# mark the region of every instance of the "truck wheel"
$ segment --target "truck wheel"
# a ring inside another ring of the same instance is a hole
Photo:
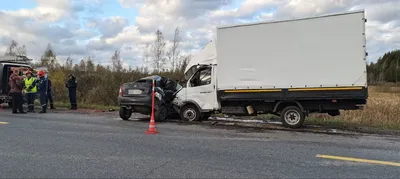
[[[129,120],[130,116],[131,118],[132,112],[130,109],[123,108],[125,107],[120,107],[119,114],[121,119],[125,120]]]
[[[155,114],[154,118],[155,116],[155,121],[160,122],[165,121],[168,115],[168,111],[166,107],[167,106],[161,105],[158,110],[155,110]]]
[[[303,125],[305,118],[305,114],[296,106],[289,106],[285,108],[284,108],[281,114],[281,118],[282,122],[285,127],[294,128],[299,128]]]
[[[198,121],[200,119],[201,115],[199,111],[196,106],[192,105],[187,105],[183,107],[180,112],[180,116],[182,120],[187,121]]]

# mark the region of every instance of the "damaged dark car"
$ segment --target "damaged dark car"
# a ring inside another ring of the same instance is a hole
[[[172,106],[172,102],[174,98],[176,93],[183,87],[178,83],[168,78],[159,76],[150,76],[142,78],[133,82],[128,82],[121,85],[118,98],[118,102],[120,107],[119,115],[123,120],[127,120],[131,117],[132,113],[137,113],[145,115],[151,115],[152,97],[152,81],[154,77],[155,83],[155,106],[154,110],[155,114],[154,116],[156,121],[165,121],[168,117],[172,116],[177,113]]]

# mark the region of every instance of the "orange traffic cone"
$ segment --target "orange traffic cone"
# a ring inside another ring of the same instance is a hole
[[[155,82],[153,78],[152,85],[152,107],[150,122],[148,130],[144,133],[149,134],[154,134],[159,133],[156,130],[156,125],[154,117],[154,111],[155,103],[154,105],[155,91]]]
[[[156,126],[155,122],[154,117],[152,114],[151,118],[148,130],[147,129],[146,134],[157,134],[158,132],[157,133],[156,128],[155,124]]]

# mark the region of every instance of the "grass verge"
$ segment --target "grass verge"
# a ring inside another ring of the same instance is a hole
[[[115,111],[119,110],[119,106],[109,106],[93,104],[78,103],[78,109],[87,109],[98,110],[102,110],[109,111],[110,109]],[[54,102],[54,106],[57,108],[67,108],[67,109],[71,107],[70,104],[71,103],[61,102]],[[40,105],[39,101],[35,101],[36,106],[37,105]]]
[[[321,125],[331,125],[355,127],[371,127],[381,129],[385,129],[400,130],[400,86],[395,85],[391,86],[373,86],[369,88],[369,98],[366,106],[364,110],[342,111],[340,116],[332,117],[327,115],[323,115],[319,114],[310,116],[308,122]]]

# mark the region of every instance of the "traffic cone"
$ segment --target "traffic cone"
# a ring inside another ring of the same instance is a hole
[[[149,126],[147,132],[146,130],[146,134],[157,134],[158,132],[157,133],[156,128],[155,124],[156,126],[155,122],[154,117],[152,114]]]
[[[156,130],[156,125],[154,117],[154,111],[155,103],[154,105],[155,95],[155,82],[153,77],[152,86],[152,104],[151,111],[152,109],[151,113],[150,122],[148,129],[145,133],[148,134],[154,134],[159,133]]]

